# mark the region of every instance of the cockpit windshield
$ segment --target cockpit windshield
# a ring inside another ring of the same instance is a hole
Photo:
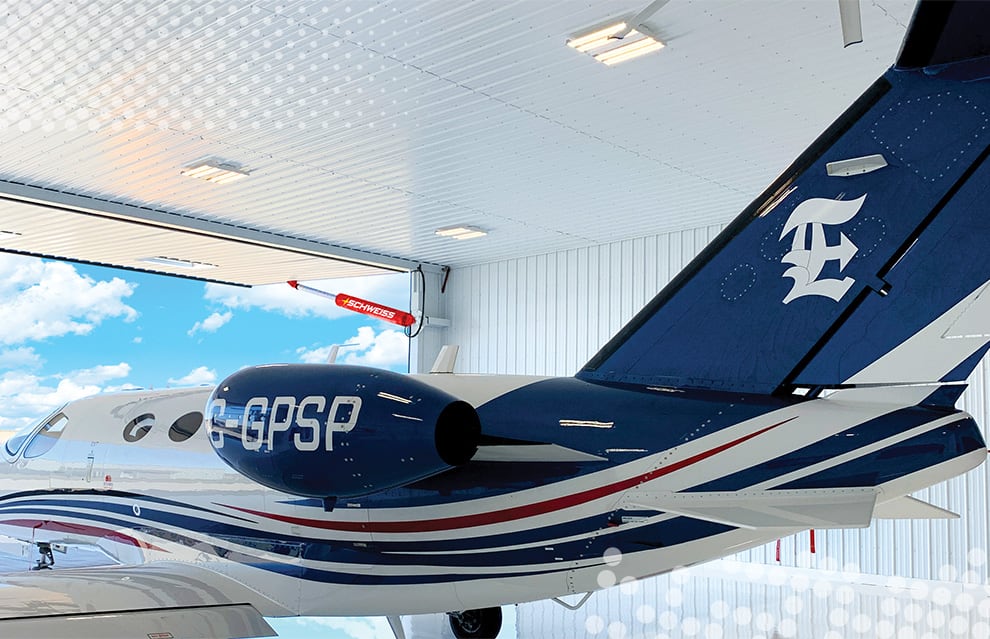
[[[45,423],[42,427],[31,439],[24,450],[23,457],[28,458],[38,457],[49,451],[54,445],[61,435],[68,421],[64,413],[57,413]]]
[[[25,452],[25,457],[36,457],[41,455],[52,447],[64,428],[68,419],[62,412],[64,405],[40,422],[32,424],[21,429],[6,441],[4,451],[9,458],[14,458],[30,439],[31,443]]]

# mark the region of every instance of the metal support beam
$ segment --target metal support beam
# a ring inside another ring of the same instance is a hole
[[[430,371],[442,347],[446,344],[450,323],[436,320],[448,318],[447,290],[456,284],[456,273],[450,277],[450,283],[445,288],[446,272],[427,272],[424,268],[423,279],[416,273],[411,273],[411,302],[410,307],[417,318],[431,318],[435,321],[425,321],[410,345],[409,373],[426,373]]]

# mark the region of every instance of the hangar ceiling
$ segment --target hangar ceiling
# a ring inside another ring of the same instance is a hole
[[[836,2],[672,0],[647,22],[666,45],[666,49],[610,68],[565,46],[565,39],[609,19],[634,14],[648,4],[645,0],[391,1],[198,2],[25,0],[11,5],[0,23],[0,194],[27,187],[38,198],[91,200],[91,209],[113,205],[122,216],[150,211],[173,226],[204,225],[219,235],[247,230],[271,244],[309,242],[312,255],[366,255],[368,263],[403,268],[418,262],[464,266],[730,220],[893,61],[913,8],[912,1],[882,0],[862,2],[864,43],[843,49]],[[240,165],[250,176],[228,184],[215,184],[180,175],[182,168],[207,156]],[[435,236],[436,228],[472,225],[488,231],[486,237],[461,241]],[[0,206],[0,230],[23,234],[0,238],[0,248],[28,236]]]

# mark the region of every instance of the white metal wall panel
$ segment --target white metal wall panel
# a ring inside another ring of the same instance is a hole
[[[457,372],[550,375],[573,374],[721,230],[713,225],[695,229],[668,233],[453,270],[450,277],[448,307],[452,322],[446,341],[461,345]]]
[[[580,610],[570,611],[548,600],[522,604],[516,607],[516,636],[520,639],[549,639],[583,637],[665,638],[750,639],[757,637],[816,639],[890,638],[907,639],[961,638],[972,639],[988,637],[987,612],[989,601],[987,588],[943,582],[907,584],[903,581],[852,574],[749,564],[733,561],[719,561],[639,582],[632,582],[594,593]]]
[[[721,227],[716,225],[457,269],[451,273],[446,303],[452,322],[446,341],[461,346],[456,372],[549,375],[572,375],[718,233]],[[781,541],[782,565],[855,570],[879,575],[975,582],[987,582],[988,517],[988,475],[986,464],[966,475],[919,493],[917,497],[961,514],[963,519],[947,521],[878,521],[866,530],[816,531],[816,554],[810,555],[808,532]],[[975,372],[959,406],[971,413],[984,428],[990,423],[990,372],[985,361]],[[775,564],[775,543],[740,554],[741,559]]]

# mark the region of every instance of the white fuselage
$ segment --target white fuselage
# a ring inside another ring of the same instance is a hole
[[[595,590],[627,577],[639,578],[733,553],[799,530],[804,527],[732,528],[668,547],[645,547],[617,563],[602,556],[576,556],[567,549],[579,543],[608,549],[611,539],[679,517],[673,512],[658,512],[591,529],[567,526],[639,504],[646,493],[681,491],[843,432],[854,425],[919,402],[927,390],[915,388],[884,392],[852,391],[788,406],[678,445],[547,485],[431,505],[371,507],[365,498],[347,499],[329,513],[305,500],[257,485],[226,465],[212,449],[205,427],[187,437],[174,424],[184,416],[204,411],[211,387],[158,391],[132,391],[75,401],[62,410],[68,421],[59,439],[43,454],[30,458],[31,442],[2,464],[0,476],[0,533],[29,542],[46,541],[97,545],[123,564],[163,561],[190,562],[234,579],[259,596],[253,603],[263,614],[334,615],[408,614],[485,607]],[[984,461],[982,449],[879,486],[880,503],[954,476]],[[505,392],[537,380],[529,378],[468,378],[444,375],[419,379],[441,386],[477,406]],[[767,488],[822,469],[799,469],[755,489]],[[904,439],[939,426],[935,420],[887,439]],[[892,443],[883,439],[855,452],[860,455]],[[531,540],[518,536],[539,530],[547,532]]]

